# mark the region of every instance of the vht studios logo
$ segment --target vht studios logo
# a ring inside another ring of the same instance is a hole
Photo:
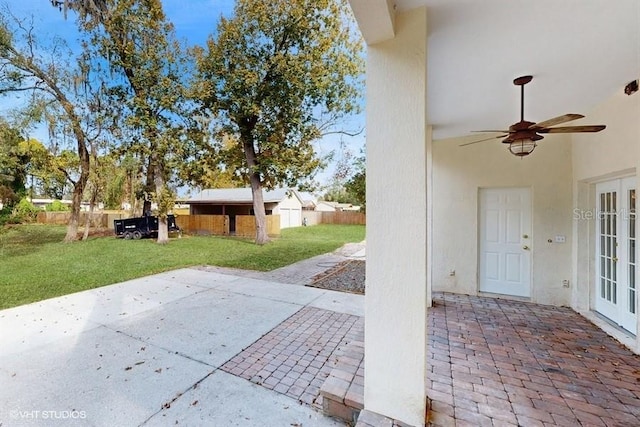
[[[69,411],[63,410],[64,411],[46,410],[37,410],[23,411],[15,410],[10,412],[10,417],[13,419],[26,419],[57,420],[86,419],[87,417],[86,411],[79,411],[73,410]]]

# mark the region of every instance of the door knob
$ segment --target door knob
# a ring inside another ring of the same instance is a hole
[[[523,249],[525,250],[529,250],[530,248],[529,247],[525,245],[524,247],[523,245]]]

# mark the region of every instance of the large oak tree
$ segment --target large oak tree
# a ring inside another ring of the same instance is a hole
[[[182,146],[188,142],[189,116],[185,109],[185,81],[190,69],[180,44],[176,41],[172,24],[166,19],[161,0],[52,0],[53,4],[63,9],[68,8],[77,12],[79,27],[86,38],[84,45],[90,57],[92,71],[105,73],[110,79],[103,79],[106,93],[111,102],[104,106],[103,114],[111,124],[110,131],[121,144],[120,150],[144,159],[146,181],[144,195],[143,214],[150,214],[152,199],[157,203],[159,220],[158,243],[166,243],[168,239],[166,215],[173,206],[174,194],[169,185],[183,152]]]
[[[233,18],[220,20],[216,36],[210,36],[205,49],[196,50],[199,79],[197,96],[205,112],[215,118],[218,149],[227,166],[240,173],[251,185],[256,225],[256,243],[262,244],[268,241],[264,203],[262,190],[282,185],[295,187],[300,181],[313,175],[321,162],[311,144],[325,133],[337,131],[341,118],[358,110],[363,69],[362,45],[346,0],[275,0],[271,1],[237,0]],[[232,137],[236,142],[230,146],[221,143]]]

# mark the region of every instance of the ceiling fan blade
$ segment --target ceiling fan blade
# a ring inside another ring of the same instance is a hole
[[[476,133],[509,133],[509,130],[479,130],[475,131],[471,131],[471,132]]]
[[[564,115],[540,122],[530,126],[530,129],[538,129],[545,128],[559,124],[579,119],[584,118],[584,116],[580,114],[564,114]]]
[[[540,133],[574,133],[595,132],[599,132],[607,127],[604,125],[586,125],[582,126],[572,126],[564,127],[550,128],[536,129],[535,132]]]
[[[470,145],[474,144],[491,140],[496,139],[503,138],[509,135],[507,134],[503,135],[487,138],[480,140],[467,143],[458,145],[461,147]]]

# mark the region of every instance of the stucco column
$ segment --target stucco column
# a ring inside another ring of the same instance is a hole
[[[367,60],[367,280],[365,326],[365,409],[417,426],[425,424],[427,323],[427,175],[426,77],[427,17],[426,7],[396,14],[396,38],[369,46]]]

